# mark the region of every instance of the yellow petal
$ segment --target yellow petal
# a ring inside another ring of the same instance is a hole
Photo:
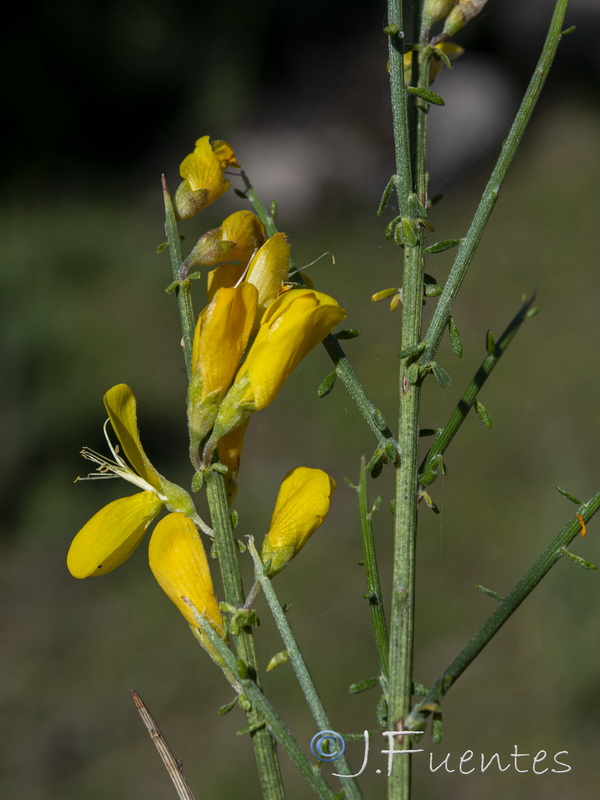
[[[195,331],[192,356],[192,372],[200,374],[201,386],[200,400],[216,391],[222,396],[228,389],[238,368],[248,342],[255,318],[257,299],[257,292],[254,286],[247,283],[243,283],[234,288],[221,288],[201,314]]]
[[[100,575],[111,571],[120,565],[130,556],[140,543],[149,525],[161,510],[164,504],[153,492],[141,492],[134,495],[116,500],[105,506],[90,519],[74,538],[67,556],[67,565],[70,572],[75,578],[84,578],[94,575]]]
[[[275,574],[302,549],[310,537],[320,526],[328,513],[332,495],[336,485],[334,480],[322,470],[298,466],[286,475],[281,485],[267,536],[263,545],[261,556],[264,562],[271,560],[270,575]]]
[[[153,532],[149,547],[149,559],[150,567],[159,585],[191,625],[198,628],[192,609],[182,598],[187,597],[199,613],[209,621],[220,636],[224,636],[224,625],[215,595],[207,559],[198,531],[192,521],[182,513],[172,513],[163,518]]]
[[[137,423],[136,400],[130,387],[125,384],[120,384],[111,388],[104,396],[104,402],[111,424],[127,458],[137,474],[149,484],[158,490],[162,487],[164,480],[160,474],[152,465],[145,453],[141,444]]]
[[[207,278],[207,293],[208,301],[211,302],[219,288],[233,288],[240,280],[245,270],[245,264],[224,264],[209,272]]]
[[[310,290],[298,289],[284,293],[268,307],[263,317],[255,340],[252,345],[247,358],[236,377],[236,381],[247,378],[249,385],[238,402],[243,403],[253,402],[256,410],[266,407],[273,401],[287,378],[306,354],[328,335],[339,322],[346,317],[346,312],[328,295]]]
[[[252,212],[248,210],[242,210],[232,214],[225,219],[221,226],[221,233],[223,240],[234,242],[236,247],[227,255],[227,261],[240,261],[245,267],[256,249],[265,241],[265,233],[264,228],[258,217]]]
[[[231,161],[228,153],[231,149],[221,156],[214,152],[208,136],[204,136],[197,140],[194,151],[185,158],[180,166],[180,173],[185,182],[178,188],[175,198],[175,203],[181,218],[188,218],[212,203],[228,190],[231,184],[223,175],[223,171]],[[183,209],[186,193],[199,193],[196,198],[198,201],[189,213]]]
[[[258,306],[259,316],[274,301],[281,289],[289,268],[290,247],[284,233],[277,233],[268,239],[256,253],[249,264],[246,280],[256,286],[258,293]]]

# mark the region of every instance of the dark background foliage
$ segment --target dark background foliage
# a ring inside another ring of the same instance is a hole
[[[2,101],[5,141],[2,153],[2,501],[1,796],[29,798],[169,797],[170,789],[127,696],[135,686],[158,718],[200,798],[258,797],[249,744],[234,734],[244,721],[237,711],[222,719],[215,712],[231,695],[147,572],[143,545],[129,563],[100,581],[75,582],[64,569],[64,555],[74,532],[104,503],[127,492],[122,485],[70,482],[86,467],[77,454],[82,444],[101,448],[102,393],[115,382],[128,381],[138,396],[143,441],[155,465],[173,480],[187,485],[183,371],[175,306],[163,291],[169,280],[168,258],[154,253],[163,236],[159,176],[164,171],[174,189],[179,162],[201,134],[230,140],[262,197],[279,201],[281,222],[300,265],[333,250],[309,271],[319,288],[335,294],[363,335],[346,349],[378,406],[394,424],[399,316],[367,301],[373,292],[398,283],[399,255],[373,213],[393,165],[382,4],[349,2],[155,3],[35,3],[13,7],[2,29]],[[419,546],[417,678],[430,683],[491,611],[494,603],[471,588],[479,582],[506,593],[573,512],[552,488],[558,484],[585,498],[597,489],[598,389],[597,185],[600,179],[598,8],[594,0],[572,0],[567,22],[579,29],[566,39],[455,311],[466,353],[458,362],[445,345],[440,358],[455,382],[446,392],[428,384],[423,425],[440,426],[483,356],[486,329],[500,333],[527,294],[537,290],[541,315],[525,325],[482,395],[496,425],[492,433],[470,419],[448,455],[449,476],[431,488],[442,515],[424,514]],[[416,797],[595,797],[598,705],[598,576],[561,562],[449,695],[445,707],[445,740],[435,754],[532,752],[568,750],[572,771],[563,776],[489,772],[464,776],[417,766]],[[344,732],[375,728],[374,692],[350,698],[346,686],[376,672],[361,571],[354,495],[342,478],[356,480],[359,455],[375,445],[340,385],[321,401],[314,389],[332,367],[319,349],[300,367],[275,405],[252,420],[240,480],[240,535],[265,531],[280,479],[299,463],[327,468],[339,483],[328,524],[276,583],[283,600],[293,601],[292,620],[336,726]],[[446,196],[435,211],[436,239],[462,235],[537,58],[552,3],[490,0],[488,9],[460,35],[468,54],[435,84],[448,105],[432,110],[431,189]],[[267,688],[303,743],[315,732],[285,666],[268,675]],[[385,497],[375,525],[385,582],[389,582],[391,474],[385,472],[369,489]],[[232,193],[185,227],[186,244],[242,204]],[[259,602],[264,624],[259,633],[262,664],[281,647]],[[594,526],[573,549],[595,562],[599,559]],[[368,798],[385,796],[374,760],[366,781]],[[451,261],[449,253],[431,258],[427,266],[442,282]],[[292,769],[286,769],[289,798],[308,796]]]

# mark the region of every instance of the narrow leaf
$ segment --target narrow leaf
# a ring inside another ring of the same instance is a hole
[[[459,359],[463,356],[463,346],[461,336],[453,317],[451,315],[448,322],[449,326],[450,342],[452,350]]]
[[[459,245],[462,241],[462,239],[449,239],[440,241],[429,246],[424,249],[424,253],[428,254],[432,254],[442,252],[455,247]]]
[[[378,208],[377,212],[377,216],[381,216],[385,210],[392,190],[394,186],[394,175],[389,180],[383,192]]]
[[[572,502],[577,505],[582,505],[582,502],[573,495],[567,491],[558,486],[556,486],[557,491]]]
[[[331,392],[335,383],[337,376],[335,369],[325,378],[318,388],[317,393],[320,398],[324,397]]]
[[[486,428],[493,429],[494,425],[490,415],[485,406],[479,400],[475,400],[475,405],[474,403],[475,410],[479,418]]]
[[[357,329],[343,329],[334,334],[335,338],[339,340],[353,339],[361,335],[361,331]]]
[[[495,353],[496,343],[492,333],[488,329],[486,336],[486,349],[489,355],[493,355]]]
[[[409,93],[419,97],[430,103],[440,106],[444,106],[445,104],[444,100],[439,95],[428,89],[417,87],[407,86],[406,89]]]
[[[504,602],[505,598],[494,591],[481,585],[477,584],[474,587],[486,595],[491,597],[499,602]]]
[[[156,253],[159,254],[163,252],[169,245],[168,241],[161,243],[156,249]]]
[[[379,679],[375,677],[363,680],[350,685],[348,688],[349,694],[355,694],[363,692],[372,688],[379,684]]]
[[[439,384],[444,388],[448,388],[452,385],[452,381],[450,375],[436,362],[432,362],[431,366],[431,370]]]
[[[421,342],[403,350],[398,354],[398,358],[402,359],[411,357],[415,357],[419,355],[424,350],[426,346],[426,342]]]
[[[597,570],[599,568],[592,563],[574,554],[565,548],[563,548],[563,552],[577,565],[585,569],[593,570]]]

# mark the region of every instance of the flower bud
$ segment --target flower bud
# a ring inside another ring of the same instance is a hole
[[[459,30],[481,12],[488,0],[457,0],[456,4],[449,14],[445,21],[443,33],[444,38],[450,38]]]
[[[230,146],[224,142],[215,142],[211,145],[208,135],[197,140],[194,152],[188,155],[180,165],[180,173],[183,180],[176,191],[174,201],[175,210],[180,219],[188,219],[215,201],[230,187],[230,183],[223,175],[224,170],[230,165],[236,165],[234,153]]]
[[[281,570],[304,546],[312,535],[321,525],[328,513],[333,492],[336,486],[335,481],[322,470],[298,466],[287,474],[281,484],[268,532],[265,538],[261,552],[262,563],[270,562],[268,575],[272,576]]]
[[[253,257],[248,266],[247,281],[256,286],[258,293],[258,320],[267,308],[275,300],[281,289],[289,269],[290,246],[284,233],[276,233],[266,241]]]

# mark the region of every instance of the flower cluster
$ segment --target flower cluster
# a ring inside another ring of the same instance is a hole
[[[194,267],[208,268],[207,304],[198,317],[194,333],[187,407],[191,461],[198,471],[209,468],[217,446],[230,504],[234,498],[244,435],[252,413],[269,406],[299,361],[347,315],[334,299],[321,292],[287,285],[291,249],[283,232],[267,238],[261,221],[251,211],[239,211],[226,218],[221,226],[202,235],[181,267],[183,277]],[[158,583],[191,625],[202,644],[211,651],[197,621],[198,614],[207,619],[220,637],[227,635],[198,528],[211,535],[212,531],[199,517],[190,494],[162,476],[151,463],[142,446],[138,429],[136,400],[129,386],[120,383],[105,394],[104,403],[109,418],[104,428],[111,458],[84,447],[82,455],[98,466],[86,479],[120,477],[137,486],[140,492],[111,502],[96,513],[76,535],[67,554],[67,568],[76,579],[105,574],[122,564],[140,544],[149,527],[165,509],[168,513],[155,527],[149,543],[149,565]],[[277,573],[299,552],[327,515],[335,483],[323,470],[298,467],[285,475],[261,554],[271,576]],[[182,181],[174,198],[178,218],[186,220],[213,202],[231,186],[223,174],[228,166],[239,166],[230,145],[202,137],[180,166]],[[113,444],[106,428],[109,421],[119,444]]]

